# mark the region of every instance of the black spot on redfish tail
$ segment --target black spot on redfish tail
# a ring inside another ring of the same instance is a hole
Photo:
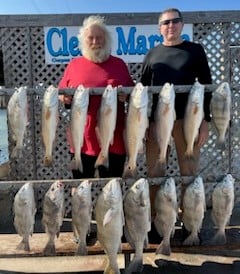
[[[43,161],[43,165],[46,167],[48,167],[52,166],[52,156],[45,156]]]
[[[124,169],[122,177],[123,179],[132,178],[136,178],[137,176],[137,172],[136,168],[131,168],[131,166],[127,165]]]

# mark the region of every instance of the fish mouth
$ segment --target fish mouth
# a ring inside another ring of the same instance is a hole
[[[59,180],[59,181],[56,182],[57,187],[63,187],[63,182]]]

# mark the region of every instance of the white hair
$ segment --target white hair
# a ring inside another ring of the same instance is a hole
[[[96,62],[102,62],[106,60],[109,56],[111,53],[111,47],[112,41],[110,33],[106,26],[104,20],[105,22],[104,17],[102,17],[98,15],[93,15],[84,19],[83,24],[79,31],[78,37],[79,41],[79,47],[81,51],[83,56],[88,56],[92,60]],[[94,55],[92,51],[87,47],[84,38],[85,40],[85,35],[87,30],[93,26],[97,26],[100,27],[103,31],[105,35],[105,44],[103,49],[100,49],[99,58],[95,56]]]

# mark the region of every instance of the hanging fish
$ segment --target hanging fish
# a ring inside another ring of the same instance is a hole
[[[43,162],[44,166],[48,167],[52,165],[52,161],[53,161],[52,157],[54,141],[55,141],[58,122],[59,117],[58,108],[58,89],[56,88],[52,85],[50,85],[45,91],[44,93],[42,111],[42,137],[44,145],[45,151],[44,159]]]
[[[231,109],[231,90],[229,84],[226,82],[222,82],[218,87],[212,94],[211,104],[210,105],[212,116],[212,120],[214,125],[217,132],[218,139],[217,140],[217,148],[224,149],[225,149],[225,147],[226,133],[229,126],[230,121]]]

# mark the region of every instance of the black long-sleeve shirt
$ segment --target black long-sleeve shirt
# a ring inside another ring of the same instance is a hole
[[[181,44],[174,46],[165,46],[161,44],[151,49],[145,57],[143,63],[141,81],[143,85],[150,86],[160,86],[168,82],[175,85],[193,85],[196,79],[196,77],[201,84],[210,84],[212,83],[210,70],[205,52],[202,46],[199,44],[187,41],[183,41]],[[189,92],[185,93],[176,93],[175,101],[176,119],[183,119],[187,103]],[[204,96],[204,118],[207,122],[211,120],[210,113],[210,101],[212,96],[210,92],[206,92]],[[158,94],[153,94],[153,102],[151,120],[153,120],[158,98]]]

